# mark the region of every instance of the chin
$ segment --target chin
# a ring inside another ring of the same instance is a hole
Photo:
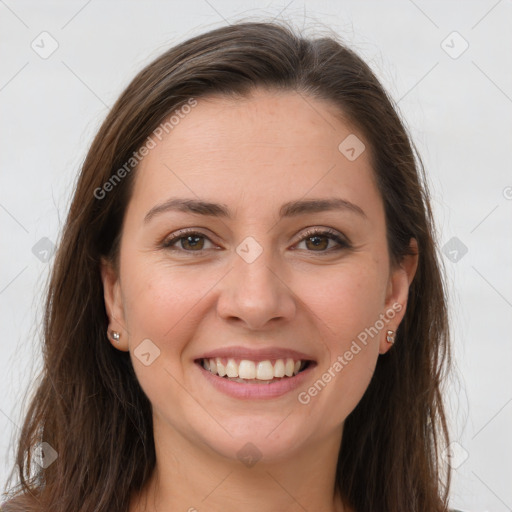
[[[296,420],[292,426],[284,414],[279,419],[274,416],[266,418],[249,417],[245,419],[237,419],[235,423],[222,424],[231,435],[222,429],[222,434],[218,434],[218,429],[216,429],[217,437],[203,437],[203,441],[215,452],[222,457],[233,460],[237,460],[250,467],[257,462],[270,464],[293,457],[300,453],[306,440],[310,437],[311,432],[305,432],[306,426],[297,425]]]

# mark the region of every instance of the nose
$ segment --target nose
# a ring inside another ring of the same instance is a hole
[[[230,322],[242,324],[252,330],[260,330],[280,322],[286,322],[294,317],[296,310],[296,300],[292,291],[287,285],[284,273],[279,271],[273,263],[270,251],[263,251],[255,261],[249,262],[235,254],[233,261],[233,268],[221,282],[221,289],[217,304],[218,315],[223,319]]]

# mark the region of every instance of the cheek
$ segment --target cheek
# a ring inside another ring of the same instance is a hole
[[[126,280],[123,284],[126,320],[129,325],[130,332],[162,341],[172,335],[176,340],[176,332],[182,324],[187,324],[190,316],[216,280],[209,274],[198,276],[198,269],[174,268],[164,265],[140,262],[141,264],[126,268]]]
[[[337,267],[332,267],[322,273],[307,274],[296,284],[297,294],[323,323],[328,337],[334,342],[341,342],[357,335],[360,331],[373,324],[378,317],[384,303],[385,291],[385,283],[382,277],[383,273],[376,262],[362,257],[358,262],[353,261]]]
[[[180,401],[180,387],[175,381],[183,382],[183,355],[188,343],[194,338],[197,328],[205,314],[202,301],[216,280],[197,276],[197,271],[174,268],[164,265],[139,261],[139,265],[125,266],[125,279],[123,283],[125,312],[125,317],[129,333],[132,363],[140,385],[156,407],[165,407],[168,400]],[[149,345],[151,354],[158,354],[147,367],[138,358],[138,348],[142,341],[149,339],[157,348]]]
[[[383,273],[376,261],[363,258],[357,264],[353,261],[345,266],[341,266],[334,271],[330,270],[324,280],[318,275],[302,279],[302,297],[306,305],[310,307],[316,319],[318,342],[323,344],[326,351],[326,357],[318,369],[317,379],[312,388],[301,390],[307,394],[302,396],[305,401],[311,400],[315,407],[326,408],[332,411],[329,421],[331,426],[336,426],[346,418],[358,403],[366,390],[373,374],[379,353],[380,330],[374,328],[381,314],[385,292],[385,283],[382,277]]]
[[[373,375],[379,352],[375,349],[376,343],[365,346],[360,343],[358,348],[349,346],[334,357],[329,370],[329,375],[334,375],[328,385],[331,386],[326,397],[325,408],[330,410],[334,413],[329,421],[334,425],[338,425],[345,420],[358,404],[366,391]]]

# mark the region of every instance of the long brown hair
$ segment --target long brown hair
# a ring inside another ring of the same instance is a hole
[[[397,332],[395,347],[384,357],[379,358],[372,381],[360,402],[346,420],[338,460],[336,481],[343,498],[358,512],[437,512],[446,511],[451,473],[441,465],[441,449],[449,442],[441,387],[450,359],[445,287],[435,240],[436,236],[422,163],[392,102],[367,64],[334,37],[305,38],[282,22],[239,22],[192,38],[166,51],[138,74],[118,99],[95,137],[82,168],[56,254],[45,307],[43,343],[44,368],[28,408],[17,445],[16,463],[19,482],[10,504],[19,503],[22,510],[61,512],[126,512],[132,491],[141,490],[155,466],[151,405],[137,381],[128,353],[115,350],[106,338],[107,322],[99,264],[102,256],[117,262],[121,229],[137,166],[125,167],[161,122],[192,98],[215,94],[241,98],[258,87],[297,92],[307,97],[325,100],[357,127],[370,145],[375,176],[384,202],[390,258],[396,263],[408,252],[410,237],[416,238],[419,249],[418,269],[410,287],[406,314]],[[34,463],[36,445],[46,441],[59,456],[45,469]],[[124,166],[125,172],[120,180],[111,179]]]

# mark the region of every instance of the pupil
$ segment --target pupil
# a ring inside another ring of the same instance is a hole
[[[315,248],[325,248],[325,236],[314,235],[316,236],[309,237],[309,240]]]
[[[200,236],[190,236],[186,237],[186,244],[187,244],[192,247],[197,247],[201,238]]]

